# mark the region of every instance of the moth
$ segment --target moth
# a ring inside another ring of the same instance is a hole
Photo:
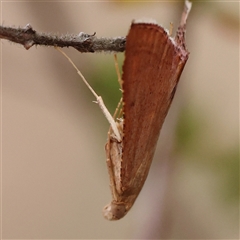
[[[116,125],[119,131],[120,139],[114,132],[111,125],[108,135],[108,141],[106,145],[107,165],[110,178],[110,184],[112,195],[112,200],[108,205],[104,207],[103,214],[106,219],[111,220],[118,220],[125,216],[134,203],[142,188],[147,177],[155,151],[161,128],[174,96],[179,79],[188,58],[189,53],[186,49],[185,44],[186,19],[191,8],[191,3],[186,1],[180,25],[178,28],[175,38],[172,38],[164,28],[154,23],[133,22],[128,33],[126,40],[125,58],[123,66],[122,84],[123,94],[122,118],[116,120]]]
[[[184,67],[188,59],[189,53],[186,49],[185,42],[186,21],[191,8],[191,3],[185,0],[185,5],[181,20],[175,37],[172,37],[167,30],[153,22],[149,22],[133,21],[126,39],[125,58],[123,66],[123,73],[122,78],[118,76],[122,89],[123,95],[113,117],[108,111],[101,97],[96,94],[84,77],[67,55],[58,48],[57,49],[64,54],[71,63],[96,98],[97,102],[110,124],[110,128],[108,132],[108,140],[105,147],[112,199],[110,203],[103,208],[103,216],[109,220],[118,220],[125,216],[132,207],[142,188],[147,177],[152,161],[162,126],[176,91],[178,82]]]

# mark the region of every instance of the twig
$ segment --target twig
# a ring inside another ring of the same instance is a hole
[[[77,35],[70,34],[62,35],[55,35],[48,33],[39,33],[34,30],[29,23],[23,28],[17,28],[0,26],[0,38],[9,40],[16,43],[21,44],[28,50],[30,48],[34,45],[56,46],[61,47],[72,47],[76,49],[81,52],[100,52],[102,51],[107,52],[111,51],[114,52],[123,52],[125,49],[126,37],[106,38],[97,38],[95,34],[90,35],[82,32]]]

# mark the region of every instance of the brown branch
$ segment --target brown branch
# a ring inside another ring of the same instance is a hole
[[[72,47],[76,49],[81,52],[100,52],[102,51],[107,52],[111,51],[116,52],[123,52],[125,49],[126,37],[106,38],[97,38],[95,34],[90,35],[82,32],[77,35],[70,34],[62,35],[55,35],[47,33],[39,33],[34,30],[29,23],[23,28],[17,28],[0,26],[0,38],[8,40],[23,45],[27,50],[34,45],[54,46],[63,47]]]

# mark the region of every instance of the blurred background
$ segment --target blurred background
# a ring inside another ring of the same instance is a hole
[[[130,212],[121,221],[109,222],[102,217],[102,209],[111,199],[104,147],[107,137],[109,125],[99,108],[93,96],[78,76],[75,70],[63,56],[52,47],[33,47],[26,51],[23,46],[12,43],[5,40],[1,40],[1,76],[2,166],[2,238],[21,239],[172,239],[238,239],[239,235],[239,64],[239,2],[194,2],[188,19],[186,41],[190,55],[180,80],[174,101],[162,129],[152,166],[142,191]],[[6,1],[1,3],[1,23],[6,26],[24,26],[29,22],[36,31],[63,34],[85,32],[91,34],[96,32],[98,37],[126,36],[132,20],[147,17],[154,19],[167,29],[172,21],[175,32],[181,17],[184,2],[132,2],[128,1],[88,2],[11,2]],[[101,95],[112,114],[120,98],[120,93],[112,54],[100,53],[96,54],[88,53],[82,54],[73,49],[64,50],[70,56],[99,95]],[[125,54],[118,54],[119,63],[122,67]]]

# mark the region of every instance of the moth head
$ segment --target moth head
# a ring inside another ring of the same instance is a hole
[[[103,216],[108,220],[118,220],[125,216],[126,212],[127,214],[126,204],[122,202],[118,202],[112,201],[112,202],[105,206],[103,210]]]

